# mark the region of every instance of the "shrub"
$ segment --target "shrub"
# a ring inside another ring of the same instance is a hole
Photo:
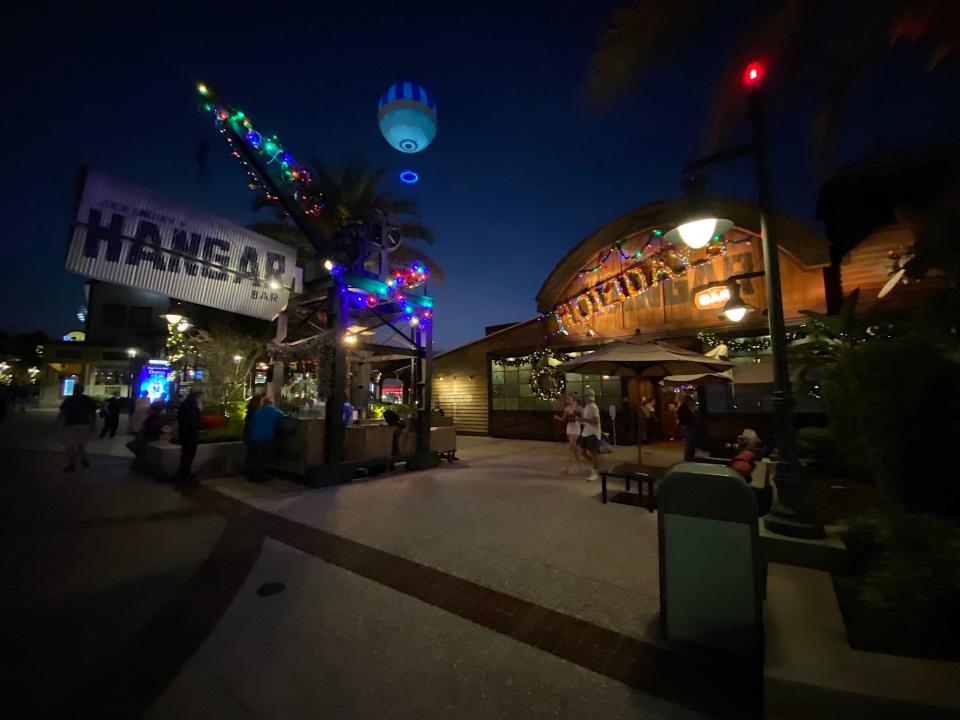
[[[835,473],[844,469],[841,459],[836,447],[831,431],[825,428],[817,427],[806,427],[798,430],[796,434],[798,450],[802,456],[812,459],[815,463],[829,472]]]
[[[843,466],[869,475],[883,492],[900,502],[909,511],[960,516],[960,489],[947,463],[949,459],[944,449],[951,447],[960,434],[960,388],[955,380],[957,365],[942,356],[930,343],[918,338],[905,337],[887,342],[868,343],[849,348],[824,373],[823,398],[829,422],[828,428]]]
[[[874,626],[888,626],[890,635],[907,644],[922,644],[949,647],[960,641],[959,625],[954,615],[960,600],[960,529],[950,522],[936,516],[872,512],[855,519],[844,535],[853,568],[860,576],[857,593],[858,604]]]

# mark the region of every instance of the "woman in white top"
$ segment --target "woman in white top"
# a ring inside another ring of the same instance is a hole
[[[580,407],[578,399],[575,393],[568,396],[562,415],[554,416],[554,419],[565,424],[565,431],[569,450],[572,457],[577,466],[577,471],[580,472],[580,462],[578,450],[578,444],[581,428],[578,418],[580,411]],[[571,469],[565,465],[560,472],[567,474]]]

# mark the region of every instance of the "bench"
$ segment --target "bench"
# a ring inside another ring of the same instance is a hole
[[[622,478],[625,482],[625,493],[629,493],[631,481],[637,481],[638,495],[628,496],[630,500],[624,498],[623,503],[647,508],[650,513],[656,508],[655,484],[663,470],[662,468],[654,468],[633,463],[624,463],[599,472],[601,480],[601,500],[603,504],[608,504],[607,477]],[[644,495],[644,486],[646,486],[647,491]]]

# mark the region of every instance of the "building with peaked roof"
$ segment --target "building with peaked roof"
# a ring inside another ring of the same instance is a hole
[[[433,396],[461,433],[532,439],[561,439],[562,427],[552,419],[563,402],[555,396],[557,371],[537,371],[557,365],[564,356],[590,351],[610,341],[639,334],[649,340],[661,339],[703,353],[719,341],[726,343],[735,366],[733,387],[712,386],[697,390],[707,407],[714,436],[735,435],[747,427],[772,435],[772,368],[767,333],[765,285],[762,276],[739,281],[742,299],[755,310],[737,325],[721,316],[722,303],[695,304],[695,291],[709,283],[764,270],[757,205],[727,198],[713,201],[721,216],[733,221],[733,226],[698,251],[668,243],[664,235],[681,221],[687,206],[683,198],[645,204],[605,224],[573,246],[545,278],[536,297],[537,315],[509,326],[490,328],[485,336],[435,357]],[[826,237],[814,227],[782,213],[770,225],[779,243],[783,302],[787,326],[792,332],[808,320],[803,311],[828,312],[829,282],[838,283],[844,293],[861,286],[874,296],[890,275],[889,251],[903,243],[906,229],[881,223],[837,256]],[[640,399],[654,398],[657,408],[656,436],[671,437],[676,425],[674,410],[678,394],[693,387],[631,378],[566,375],[561,379],[566,393],[593,388],[604,416],[604,430],[616,430],[620,443],[635,442]],[[818,400],[813,397],[797,394],[798,425],[822,422]],[[905,304],[894,298],[891,307]]]

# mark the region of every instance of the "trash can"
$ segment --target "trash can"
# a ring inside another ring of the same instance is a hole
[[[763,654],[763,600],[766,574],[758,537],[758,507],[755,495],[739,473],[726,466],[692,462],[675,465],[665,475],[657,495],[659,540],[661,625],[668,643],[689,648],[707,648],[729,654],[757,659]]]

